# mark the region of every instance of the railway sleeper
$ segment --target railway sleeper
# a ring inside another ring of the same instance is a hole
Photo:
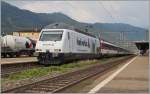
[[[46,88],[57,88],[61,86],[53,85],[48,85],[50,84],[47,85],[43,84],[45,85],[41,85],[38,87],[37,85],[37,88],[41,87]],[[34,88],[35,88],[35,87],[34,86]]]
[[[45,93],[45,91],[32,90],[27,90],[23,93],[40,93],[38,92],[43,93],[41,92]]]
[[[52,88],[42,87],[38,86],[40,87],[34,87],[31,89],[28,90],[33,90],[36,91],[34,90],[41,91],[52,91],[53,89]]]
[[[30,90],[35,90],[33,91],[37,90],[38,92],[38,90],[45,91],[52,91],[57,88],[61,88],[59,87],[54,87],[56,86],[52,87],[53,86],[49,87],[44,87],[38,86],[40,87],[35,87]]]

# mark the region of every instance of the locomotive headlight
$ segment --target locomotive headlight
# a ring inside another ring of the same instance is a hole
[[[42,49],[36,49],[36,51],[42,51]]]
[[[54,53],[53,52],[52,57],[57,57],[58,55],[58,53]]]
[[[60,49],[54,49],[55,52],[60,52],[62,50]]]

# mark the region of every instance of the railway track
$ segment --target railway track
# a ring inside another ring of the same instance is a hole
[[[5,77],[9,75],[17,73],[22,71],[25,70],[33,68],[42,67],[42,65],[40,65],[35,62],[23,62],[25,63],[20,63],[6,64],[2,64],[1,67],[1,77]]]
[[[114,67],[115,66],[119,65],[121,62],[119,61],[124,61],[129,59],[132,57],[130,56],[128,57],[126,57],[122,59],[116,60],[113,61],[105,64],[100,64],[96,65],[80,70],[75,71],[70,73],[68,73],[52,78],[38,82],[26,85],[16,88],[8,90],[3,91],[1,92],[8,93],[33,93],[46,92],[50,92],[55,93],[53,92],[58,92],[72,85],[79,83],[81,81],[91,77],[97,74],[102,73],[109,69]]]

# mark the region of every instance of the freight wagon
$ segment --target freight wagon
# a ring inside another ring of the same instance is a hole
[[[3,57],[7,57],[7,56],[11,57],[18,56],[23,54],[27,55],[32,56],[35,50],[34,50],[32,42],[31,43],[30,39],[23,37],[8,35],[7,35],[1,38],[1,56]]]

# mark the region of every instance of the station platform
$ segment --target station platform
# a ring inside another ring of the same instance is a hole
[[[33,62],[37,62],[37,58],[35,57],[21,57],[17,58],[1,58],[0,63],[1,61],[1,65],[5,64],[9,64],[22,63]]]
[[[109,79],[106,79],[104,83],[102,82],[98,84],[96,88],[99,88],[97,89],[98,91],[93,92],[96,93],[148,93],[149,89],[148,91],[149,82],[148,75],[149,67],[148,69],[149,65],[149,57],[147,56],[137,56],[130,64],[119,73],[111,80],[109,82]],[[101,83],[103,85],[100,85]],[[108,84],[107,82],[108,80]],[[100,89],[99,87],[100,86]]]

